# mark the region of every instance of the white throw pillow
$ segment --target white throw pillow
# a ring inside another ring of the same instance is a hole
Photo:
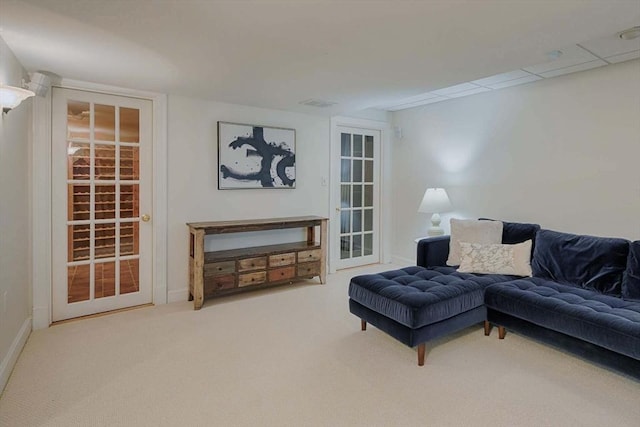
[[[501,274],[523,276],[532,276],[532,271],[530,263],[531,254],[532,240],[528,240],[522,243],[510,245],[504,244],[481,244],[460,242],[461,254],[461,261],[460,266],[457,271],[465,273],[494,274]]]
[[[460,242],[487,244],[498,244],[502,242],[503,223],[500,221],[470,220],[450,219],[451,233],[449,255],[446,263],[450,266],[456,266],[460,265]]]

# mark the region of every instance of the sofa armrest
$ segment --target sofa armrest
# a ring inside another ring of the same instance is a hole
[[[448,257],[449,251],[450,236],[441,236],[426,238],[418,241],[417,248],[417,258],[416,265],[424,267],[429,267],[446,266],[446,262]]]

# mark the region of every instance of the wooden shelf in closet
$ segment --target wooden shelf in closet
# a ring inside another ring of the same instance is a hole
[[[69,142],[75,151],[68,156],[68,175],[70,189],[68,211],[69,220],[86,221],[91,220],[91,173],[93,172],[93,188],[95,192],[93,198],[94,220],[114,221],[113,225],[99,223],[95,224],[93,232],[94,246],[94,256],[101,258],[115,256],[117,244],[121,255],[131,255],[137,253],[137,231],[132,223],[121,222],[119,226],[119,240],[117,240],[115,221],[131,219],[138,217],[137,194],[137,184],[129,181],[136,181],[139,177],[138,148],[130,146],[119,146],[113,143],[96,140],[92,151],[90,147],[91,141],[72,137]],[[69,257],[69,261],[80,261],[90,259],[91,225],[69,225]],[[118,149],[120,158],[118,165],[117,156]],[[121,209],[116,212],[116,205]],[[93,150],[93,166],[91,155]],[[117,184],[119,192],[115,191]]]

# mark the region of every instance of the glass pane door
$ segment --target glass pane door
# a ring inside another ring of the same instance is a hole
[[[151,155],[151,106],[149,101],[56,88],[54,92],[52,170],[54,199],[52,209],[54,247],[66,247],[66,251],[57,254],[54,249],[53,319],[59,320],[151,302],[151,234],[150,223],[140,222],[150,220],[151,192],[149,179],[145,177],[145,171],[150,171]]]
[[[139,291],[139,110],[74,100],[68,100],[67,105],[67,142],[68,226],[69,230],[67,268],[68,303],[115,296]]]
[[[339,199],[340,203],[339,212],[339,268],[378,262],[377,255],[378,230],[377,225],[377,210],[376,206],[378,197],[376,177],[378,142],[376,133],[362,130],[343,128],[340,133],[340,180]]]

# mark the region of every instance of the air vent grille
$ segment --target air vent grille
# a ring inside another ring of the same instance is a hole
[[[300,104],[318,108],[326,108],[338,104],[335,102],[333,102],[316,99],[311,99],[300,102]]]

